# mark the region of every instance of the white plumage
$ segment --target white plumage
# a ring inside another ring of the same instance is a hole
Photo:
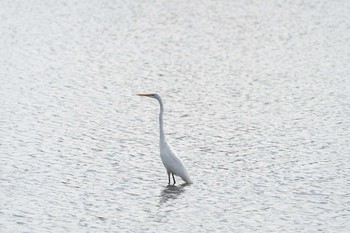
[[[163,114],[164,110],[163,103],[160,96],[157,94],[137,94],[140,96],[144,96],[152,98],[157,99],[160,105],[159,121],[160,139],[160,156],[163,163],[167,171],[169,185],[170,183],[170,174],[172,174],[174,184],[176,183],[174,175],[180,176],[185,183],[192,183],[192,181],[183,163],[176,153],[175,153],[167,142],[165,137],[163,123]]]

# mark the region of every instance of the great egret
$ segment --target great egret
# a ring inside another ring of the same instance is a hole
[[[176,183],[175,179],[174,174],[181,177],[184,182],[191,184],[192,182],[188,173],[183,163],[176,153],[175,153],[167,142],[165,136],[163,125],[163,114],[164,110],[163,103],[160,96],[157,94],[136,94],[139,96],[144,96],[156,99],[159,102],[160,106],[159,120],[160,140],[160,156],[163,163],[167,171],[168,177],[168,184],[170,184],[170,173],[172,176],[174,184]]]

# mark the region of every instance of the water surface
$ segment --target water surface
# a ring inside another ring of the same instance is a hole
[[[41,1],[31,0],[0,3],[0,104],[0,232],[312,232],[348,232],[350,228],[350,140],[350,4],[346,1],[329,1],[260,3],[252,1],[130,1]],[[141,92],[157,92],[162,95],[165,106],[165,128],[168,140],[187,166],[194,184],[184,185],[168,186],[166,172],[159,157],[158,138],[158,105],[155,100],[135,96]]]

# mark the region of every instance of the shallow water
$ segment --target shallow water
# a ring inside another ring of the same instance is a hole
[[[253,1],[151,1],[30,1],[0,2],[0,96],[0,153],[0,232],[284,232],[348,232],[350,228],[350,77],[350,4],[345,1],[330,1],[258,3]],[[159,92],[165,105],[165,128],[168,140],[187,166],[194,184],[183,186],[179,177],[177,186],[167,186],[167,176],[159,157],[158,138],[158,103],[154,100],[135,96],[140,92]]]

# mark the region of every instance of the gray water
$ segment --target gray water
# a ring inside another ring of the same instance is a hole
[[[348,1],[156,1],[18,1],[0,2],[0,232],[350,232],[350,5]],[[167,186],[167,175],[159,157],[158,132],[158,104],[155,100],[135,96],[141,92],[160,93],[165,105],[165,128],[168,141],[181,157],[194,181],[193,185],[184,185],[179,177],[176,186]]]

